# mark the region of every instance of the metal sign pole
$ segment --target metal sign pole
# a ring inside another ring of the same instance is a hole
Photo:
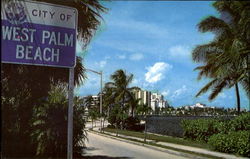
[[[102,70],[100,73],[101,78],[100,76],[100,125],[101,123],[100,127],[101,125],[100,129],[100,132],[102,132]]]
[[[67,147],[67,159],[72,159],[73,157],[73,141],[72,143],[73,139],[73,101],[74,91],[73,93],[74,89],[74,68],[70,68],[69,71],[69,83],[68,98],[69,102],[68,109],[68,133],[67,140],[68,138]]]

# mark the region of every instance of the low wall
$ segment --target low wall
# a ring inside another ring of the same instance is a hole
[[[148,116],[146,119],[147,132],[155,133],[165,135],[171,136],[182,137],[183,135],[183,130],[181,126],[181,120],[185,119],[186,120],[191,120],[205,118],[216,118],[212,116]],[[226,119],[231,119],[234,117],[230,116],[219,117],[221,118]]]

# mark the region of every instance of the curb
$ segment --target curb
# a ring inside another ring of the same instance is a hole
[[[186,153],[184,152],[180,152],[177,150],[172,150],[167,148],[172,146],[169,146],[158,144],[159,146],[150,145],[149,144],[145,144],[138,141],[132,141],[128,139],[122,139],[124,138],[114,136],[110,134],[111,135],[101,133],[97,131],[93,130],[87,130],[90,132],[103,136],[121,141],[133,144],[142,146],[156,150],[168,153],[185,157],[197,159],[212,158],[230,159],[249,159],[246,157],[236,156],[232,154],[228,154],[219,152],[215,152],[210,150],[207,150],[215,154],[200,152],[190,150],[186,149],[184,149],[173,147],[174,149],[178,149],[181,151],[189,151]],[[160,146],[162,146],[166,146],[166,148],[159,147]],[[207,155],[209,157],[201,156],[203,155]],[[188,152],[192,153],[194,153],[194,155],[192,154],[190,154]]]
[[[124,142],[129,143],[136,145],[142,146],[155,150],[168,153],[171,154],[185,157],[195,159],[207,159],[207,157],[204,157],[198,155],[200,154],[194,155],[182,152],[180,152],[173,150],[168,149],[159,147],[146,144],[145,144],[138,142],[124,139],[114,136],[108,135],[98,132],[91,130],[86,130],[89,132],[102,136],[117,140]],[[194,151],[189,151],[192,152]],[[196,153],[195,151],[194,153]],[[215,157],[217,157],[216,155]]]

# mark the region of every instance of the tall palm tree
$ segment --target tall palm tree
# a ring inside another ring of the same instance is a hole
[[[125,101],[129,99],[130,98],[132,98],[132,94],[130,90],[129,85],[132,81],[133,80],[133,76],[132,74],[126,75],[126,72],[123,70],[118,70],[111,75],[111,79],[115,82],[110,82],[109,84],[114,88],[116,97],[115,96],[116,101],[117,101],[121,102],[121,106],[124,107],[125,105]]]
[[[221,18],[210,16],[203,20],[198,24],[199,30],[202,32],[214,32],[216,36],[214,40],[210,43],[197,46],[193,51],[192,55],[195,62],[201,62],[205,65],[200,66],[195,69],[200,71],[199,74],[198,79],[201,79],[203,77],[208,77],[212,80],[207,84],[198,92],[196,96],[198,96],[206,92],[210,89],[212,89],[212,92],[209,97],[209,101],[215,99],[218,94],[225,88],[230,88],[235,85],[236,92],[238,113],[240,110],[240,100],[238,83],[241,83],[248,96],[249,96],[249,69],[247,65],[247,59],[250,53],[249,48],[249,37],[247,37],[250,31],[242,31],[247,27],[249,27],[249,17],[243,16],[242,17],[242,13],[247,12],[250,3],[240,2],[236,2],[216,1],[213,5],[221,14]]]
[[[141,98],[136,99],[134,96],[133,96],[129,103],[130,103],[131,109],[131,114],[133,118],[135,116],[135,112],[136,108],[140,106],[140,104],[139,104],[141,100]]]
[[[115,97],[114,95],[115,93],[113,88],[111,87],[110,87],[109,83],[106,83],[103,89],[103,104],[104,112],[106,112],[106,116],[109,117],[110,111],[115,102],[114,97]]]
[[[125,113],[126,112],[128,107],[126,107],[126,102],[127,104],[129,100],[133,98],[133,95],[131,91],[131,88],[129,88],[129,84],[131,83],[133,79],[133,75],[131,74],[127,75],[125,71],[120,69],[120,70],[115,71],[111,76],[111,80],[113,80],[113,82],[109,82],[105,85],[108,87],[112,90],[113,94],[112,93],[112,97],[114,97],[114,101],[116,104],[120,104],[123,113]],[[124,121],[122,119],[122,124],[121,124],[123,127],[123,123]]]

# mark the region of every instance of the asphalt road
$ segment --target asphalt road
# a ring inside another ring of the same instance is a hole
[[[95,159],[184,159],[185,157],[167,153],[155,150],[142,146],[132,144],[102,136],[89,132],[88,133],[88,142],[86,142],[87,149],[85,151],[84,158]]]

